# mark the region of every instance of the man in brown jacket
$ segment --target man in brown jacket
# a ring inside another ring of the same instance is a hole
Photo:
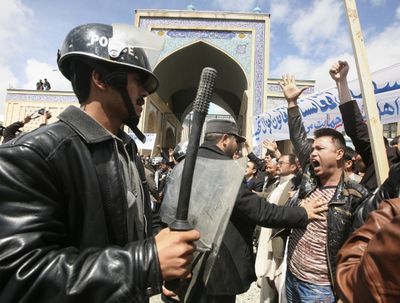
[[[376,211],[372,212],[363,226],[353,233],[339,252],[337,262],[337,291],[343,302],[380,302],[391,303],[400,302],[400,199],[394,199],[381,201],[380,208]]]

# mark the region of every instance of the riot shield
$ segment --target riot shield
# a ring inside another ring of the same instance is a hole
[[[192,288],[196,283],[197,279],[203,279],[204,286],[206,285],[220,247],[224,233],[230,218],[231,214],[241,182],[243,181],[247,158],[243,158],[236,160],[217,160],[200,157],[197,157],[196,161],[189,206],[188,220],[194,229],[199,230],[201,237],[197,244],[198,250],[195,254],[195,259],[192,270],[193,275],[189,285],[185,291],[184,299],[180,298],[181,301],[188,302]],[[161,206],[160,213],[162,220],[169,225],[175,218],[180,186],[185,186],[185,180],[181,180],[183,167],[183,162],[180,162],[174,169],[169,178],[167,185],[167,189]]]

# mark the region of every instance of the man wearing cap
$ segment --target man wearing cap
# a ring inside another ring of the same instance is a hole
[[[198,288],[198,302],[216,303],[235,302],[236,295],[247,291],[251,284],[256,278],[254,268],[254,259],[252,243],[252,237],[255,226],[260,225],[266,227],[285,227],[306,226],[309,220],[320,218],[319,213],[327,209],[315,201],[301,207],[287,208],[268,203],[253,193],[242,183],[239,191],[231,217],[224,235],[221,247],[207,285]],[[228,120],[214,119],[207,122],[204,141],[199,150],[198,156],[212,159],[231,160],[240,143],[245,142],[245,138],[241,136],[235,123]]]
[[[154,236],[161,229],[152,216],[148,189],[143,169],[134,141],[120,128],[124,124],[128,126],[139,136],[143,135],[137,128],[145,98],[157,89],[159,82],[151,70],[150,51],[163,49],[157,36],[128,25],[87,24],[74,28],[67,36],[58,55],[58,67],[70,82],[82,108],[69,107],[59,115],[59,121],[18,137],[11,142],[0,146],[0,302],[147,302],[150,295],[161,292],[163,281],[177,278],[184,279],[190,275],[190,264],[195,246],[193,242],[199,239],[198,231],[176,232],[164,229]]]

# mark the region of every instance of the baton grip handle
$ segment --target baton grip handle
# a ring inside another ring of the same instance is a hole
[[[188,231],[193,229],[193,228],[189,222],[188,220],[176,219],[169,225],[169,228],[174,231]]]

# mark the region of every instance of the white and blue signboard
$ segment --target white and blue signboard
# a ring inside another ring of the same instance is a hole
[[[339,109],[340,102],[339,101],[336,88],[332,88],[319,93],[316,93],[298,101],[298,103],[303,119],[304,126],[310,138],[312,137],[314,130],[327,127],[335,129],[339,131],[343,131],[343,127],[342,118]],[[400,121],[400,63],[391,67],[372,74],[374,90],[381,122],[383,124],[391,123]],[[285,104],[270,111],[262,114],[255,117],[253,123],[253,145],[261,145],[265,139],[274,140],[276,141],[289,139],[288,120],[286,101]],[[357,101],[365,119],[365,113],[360,90],[358,87],[358,80],[349,82],[350,89],[353,99]]]

